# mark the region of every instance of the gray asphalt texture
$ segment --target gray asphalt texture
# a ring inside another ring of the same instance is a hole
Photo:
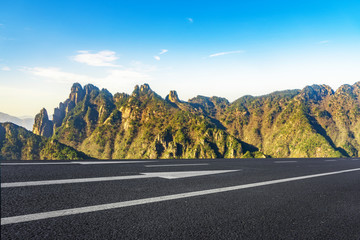
[[[360,240],[360,171],[351,172],[226,192],[141,205],[12,224],[1,225],[1,239],[355,239]],[[236,172],[177,179],[150,178],[114,181],[6,188],[1,188],[1,218],[73,208],[125,201],[253,183],[300,176],[360,168],[360,161],[356,159],[334,159],[337,161],[325,161],[330,159],[206,159],[202,160],[161,160],[145,163],[84,165],[77,164],[61,165],[33,165],[1,166],[1,183],[47,180],[132,175],[149,172],[199,171],[208,170],[241,170]],[[147,167],[144,165],[192,164],[196,163],[209,165],[193,166]],[[29,163],[45,161],[3,161],[0,163],[11,163],[18,162]],[[275,163],[278,161],[297,161],[293,162]]]

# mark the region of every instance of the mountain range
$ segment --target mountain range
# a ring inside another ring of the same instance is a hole
[[[23,117],[18,117],[12,116],[8,114],[2,113],[4,112],[0,112],[0,123],[10,122],[15,123],[15,124],[23,127],[27,129],[28,130],[32,131],[33,126],[34,122],[34,118],[32,117],[27,117],[29,116]]]
[[[326,85],[316,85],[308,86],[301,90],[291,90],[281,91],[258,97],[244,96],[231,103],[226,98],[198,96],[187,101],[180,100],[175,90],[171,91],[164,99],[153,91],[147,84],[135,87],[132,94],[120,93],[112,94],[108,91],[89,84],[83,87],[77,83],[72,86],[69,97],[54,110],[53,120],[49,120],[47,110],[43,109],[36,115],[32,133],[26,132],[17,136],[25,142],[36,137],[41,137],[43,150],[50,143],[61,145],[61,149],[69,154],[62,154],[60,158],[134,159],[149,158],[210,158],[311,157],[358,157],[360,149],[360,81],[352,85],[343,85],[335,91]],[[19,158],[29,159],[28,155],[14,155],[10,157],[9,151],[16,151],[11,148],[3,149],[10,143],[10,136],[15,137],[9,128],[18,128],[9,124],[0,126],[0,146],[2,159]],[[21,145],[29,151],[36,147],[30,144]],[[46,154],[31,157],[48,158]]]

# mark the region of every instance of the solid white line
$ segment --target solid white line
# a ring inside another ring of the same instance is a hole
[[[54,165],[65,164],[73,164],[70,162],[50,162],[52,163],[48,162],[50,163],[1,163],[0,165],[2,166],[23,165],[49,165],[56,164]]]
[[[10,165],[8,166],[15,165],[50,165],[55,164],[53,165],[64,164],[68,164],[66,165],[73,164],[91,165],[93,164],[124,164],[139,163],[143,163],[156,162],[154,161],[118,161],[106,162],[108,161],[100,162],[93,162],[74,161],[70,162],[52,162],[34,163],[1,163],[1,166],[5,166]]]
[[[228,187],[219,188],[185,193],[169,195],[135,200],[106,204],[78,208],[66,209],[62,210],[39,213],[17,216],[1,218],[1,225],[13,224],[51,218],[59,217],[78,214],[85,213],[107,210],[126,207],[159,202],[179,199],[199,196],[218,193],[263,186],[281,183],[313,178],[332,175],[356,171],[360,171],[360,167],[355,169],[351,169],[333,172],[330,172],[318,174],[295,177],[283,179],[273,180],[261,182]]]
[[[69,179],[53,180],[33,181],[23,182],[19,182],[1,183],[1,188],[19,187],[36,186],[46,185],[63,184],[77,183],[94,182],[108,181],[125,180],[133,179],[152,178],[157,178],[174,179],[192,177],[208,175],[226,173],[237,171],[241,171],[240,170],[220,170],[198,171],[191,171],[169,172],[158,172],[144,173],[140,173],[141,175],[116,176],[107,177],[87,178]]]
[[[274,163],[294,163],[298,161],[296,161],[274,161]]]
[[[143,175],[134,175],[130,176],[119,176],[107,177],[89,178],[69,179],[55,180],[35,181],[21,182],[1,183],[1,188],[19,187],[34,186],[46,185],[63,184],[75,183],[94,182],[106,181],[123,180],[134,179],[149,178],[149,176]]]
[[[205,163],[201,164],[176,164],[160,165],[145,165],[145,167],[173,167],[188,166],[202,166],[209,165],[208,163]]]

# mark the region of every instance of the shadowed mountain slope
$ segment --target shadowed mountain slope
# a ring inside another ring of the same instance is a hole
[[[359,82],[351,86],[347,84],[339,88],[336,92],[326,85],[318,85],[308,86],[301,90],[288,90],[257,97],[244,96],[230,104],[225,98],[198,96],[187,101],[181,101],[175,91],[170,91],[169,95],[164,99],[154,92],[147,84],[136,86],[132,94],[120,93],[113,95],[105,89],[100,89],[90,84],[83,87],[77,83],[72,86],[69,98],[55,108],[53,122],[47,119],[43,109],[37,122],[53,127],[51,138],[96,158],[106,159],[127,158],[227,158],[250,157],[327,157],[358,156],[360,148],[360,127],[359,122],[360,110],[359,95]],[[35,124],[34,129],[43,129]],[[52,131],[46,130],[47,134]]]
[[[12,123],[0,123],[0,160],[47,160],[67,160],[88,159],[90,158],[83,153],[78,151],[55,140],[36,135],[22,127],[16,125]]]

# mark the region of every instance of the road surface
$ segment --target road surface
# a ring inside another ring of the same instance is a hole
[[[1,239],[355,239],[360,240],[360,159],[205,159],[203,160],[160,160],[64,161],[1,161]]]

